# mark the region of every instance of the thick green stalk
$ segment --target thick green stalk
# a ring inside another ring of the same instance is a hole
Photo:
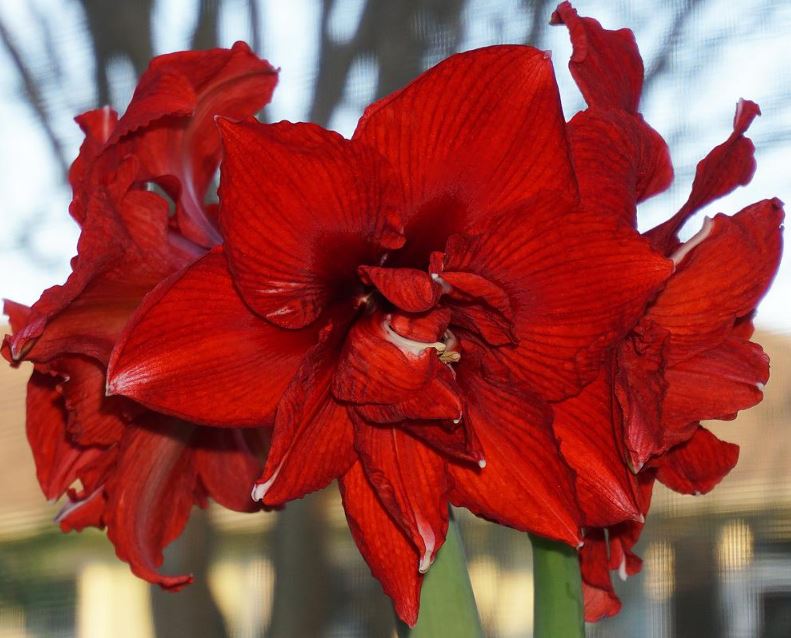
[[[585,632],[583,612],[582,585],[577,551],[567,545],[540,537],[531,535],[533,552],[534,594],[534,638],[584,638]]]
[[[457,523],[451,514],[446,540],[424,580],[422,588],[419,618],[415,627],[411,629],[401,621],[397,621],[398,637],[403,638],[436,638],[446,636],[456,638],[483,638],[483,633],[466,565],[466,561]]]

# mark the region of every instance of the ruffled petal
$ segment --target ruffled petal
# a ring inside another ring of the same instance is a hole
[[[649,458],[664,451],[679,440],[667,441],[668,430],[663,426],[662,409],[667,388],[665,377],[665,350],[669,332],[650,320],[645,320],[638,324],[628,338],[621,343],[617,353],[617,365],[614,388],[623,417],[625,441],[630,467],[638,472]],[[673,436],[684,436],[679,430],[673,432]]]
[[[540,400],[516,389],[515,384],[496,385],[465,374],[460,375],[468,402],[465,417],[470,423],[483,451],[484,461],[477,468],[450,463],[449,470],[452,480],[450,500],[454,505],[466,507],[475,514],[522,531],[528,531],[575,546],[580,542],[580,516],[574,493],[573,476],[561,457],[551,427],[552,412]]]
[[[66,428],[67,415],[61,394],[57,390],[59,379],[53,376],[34,371],[27,387],[26,407],[27,411],[26,422],[27,437],[34,459],[38,481],[43,493],[47,499],[54,500],[60,498],[80,476],[85,467],[95,462],[103,453],[102,449],[97,447],[84,447],[73,443],[68,436]]]
[[[155,410],[195,422],[226,426],[255,426],[270,422],[278,401],[305,354],[318,338],[316,329],[296,331],[280,330],[252,313],[236,292],[221,248],[217,248],[189,268],[179,273],[150,294],[129,324],[113,352],[108,374],[108,390],[113,393],[126,395]]]
[[[767,290],[778,268],[782,245],[781,225],[784,215],[781,202],[775,199],[762,201],[747,207],[732,217],[721,214],[706,222],[702,231],[672,255],[677,270],[646,315],[672,334],[667,358],[671,364],[719,344],[732,328],[736,320],[751,313]]]
[[[713,489],[736,464],[739,456],[739,446],[720,440],[705,428],[699,426],[690,440],[672,449],[655,462],[657,469],[657,479],[671,489],[684,494],[704,494]]]
[[[346,407],[335,400],[331,393],[331,383],[339,347],[339,336],[328,331],[323,334],[324,339],[308,354],[285,392],[278,406],[271,446],[264,468],[253,489],[253,497],[267,505],[280,505],[323,487],[344,474],[356,460],[353,444],[353,428]]]
[[[542,190],[556,190],[575,197],[576,184],[568,152],[563,116],[549,54],[526,46],[493,46],[452,56],[423,74],[408,86],[370,106],[361,118],[354,136],[379,150],[394,166],[406,195],[404,218],[408,243],[406,250],[427,259],[431,250],[441,250],[448,235],[470,229],[487,219],[492,211],[499,211]]]
[[[126,416],[135,413],[135,407],[122,397],[105,397],[105,376],[103,367],[95,361],[82,357],[72,356],[59,358],[49,367],[65,377],[58,387],[63,396],[68,415],[67,430],[74,443],[85,446],[90,445],[108,446],[118,442],[123,434],[128,422]]]
[[[436,452],[398,428],[369,425],[361,420],[355,420],[355,444],[364,471],[385,509],[411,540],[420,553],[419,572],[427,572],[437,553],[444,542],[448,525],[448,511],[447,496],[449,486],[445,462]]]
[[[221,205],[220,218],[232,272],[242,295],[253,310],[277,325],[289,328],[300,328],[314,321],[341,287],[353,286],[357,280],[357,267],[361,264],[378,264],[385,246],[399,246],[404,240],[399,237],[400,223],[395,216],[400,207],[397,192],[385,162],[372,150],[312,124],[281,123],[265,125],[250,121],[235,124],[220,120],[225,155],[221,179]]]
[[[633,113],[637,112],[642,89],[644,68],[633,32],[628,29],[611,30],[603,29],[600,23],[593,18],[579,17],[570,2],[562,2],[551,16],[550,24],[565,24],[570,32],[573,51],[569,64],[569,68],[588,105],[606,108],[613,108]]]
[[[752,141],[744,135],[755,117],[761,113],[757,104],[751,101],[741,99],[737,105],[732,133],[724,143],[714,148],[697,166],[690,196],[680,210],[673,217],[647,233],[653,246],[664,254],[669,254],[677,244],[676,234],[687,220],[697,211],[713,201],[728,194],[738,187],[746,185],[750,182],[755,171],[754,147]]]
[[[575,394],[599,372],[602,355],[638,321],[647,302],[672,271],[672,263],[652,252],[636,232],[615,220],[580,212],[569,214],[561,196],[544,194],[499,217],[492,225],[492,231],[478,236],[454,236],[448,241],[444,270],[472,272],[496,284],[508,294],[514,310],[514,333],[519,342],[514,348],[498,348],[496,353],[515,375],[548,400],[557,400]]]
[[[165,576],[156,572],[163,561],[163,549],[181,533],[188,519],[196,495],[196,472],[189,444],[194,429],[184,424],[154,418],[147,427],[138,426],[131,430],[122,443],[116,469],[107,486],[108,499],[106,517],[109,538],[115,547],[118,557],[129,563],[133,572],[141,578],[171,590],[178,590],[193,580],[189,575]]]
[[[124,190],[128,187],[128,173],[126,178],[117,175],[123,193],[117,196],[104,189],[94,191],[78,245],[78,254],[71,274],[64,285],[50,287],[32,307],[26,323],[10,340],[12,356],[17,360],[24,358],[36,361],[47,361],[64,353],[84,354],[106,363],[113,345],[128,318],[147,292],[175,269],[176,257],[171,257],[167,242],[167,207],[165,201],[154,193]]]
[[[385,593],[392,599],[396,614],[411,627],[417,622],[423,576],[418,569],[418,553],[401,529],[389,515],[366,476],[360,464],[356,463],[339,481],[343,505],[352,535],[363,557],[369,566],[373,575],[381,584]]]
[[[638,520],[642,518],[636,495],[637,488],[634,476],[626,464],[623,456],[622,443],[618,440],[623,430],[615,424],[620,417],[618,408],[613,405],[613,389],[609,374],[604,369],[595,381],[590,384],[577,396],[553,405],[554,415],[553,429],[558,440],[563,457],[574,472],[577,496],[585,527],[606,527],[629,519]]]

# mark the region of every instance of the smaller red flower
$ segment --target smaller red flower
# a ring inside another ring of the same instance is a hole
[[[564,456],[574,470],[586,534],[580,556],[586,600],[586,619],[593,621],[618,612],[620,604],[610,582],[609,570],[616,570],[623,578],[639,570],[641,560],[631,551],[642,530],[655,478],[680,493],[701,494],[710,491],[737,462],[738,446],[721,441],[700,425],[703,419],[728,418],[760,401],[768,373],[768,357],[750,339],[754,311],[780,264],[782,210],[780,200],[764,200],[732,216],[717,215],[691,240],[682,244],[675,234],[694,212],[750,180],[755,169],[752,143],[743,135],[759,110],[756,104],[742,99],[737,108],[732,135],[700,162],[688,201],[672,218],[645,234],[655,249],[675,262],[675,271],[651,302],[642,318],[618,345],[597,380],[577,396],[555,405],[555,428]],[[568,2],[560,4],[552,21],[568,25],[574,49],[570,69],[589,106],[569,122],[572,151],[580,184],[583,207],[636,224],[636,203],[668,186],[673,173],[665,143],[637,114],[644,68],[630,30],[606,31],[594,19],[580,18]]]
[[[68,494],[68,503],[57,518],[63,531],[91,526],[106,527],[118,554],[141,577],[175,590],[192,580],[189,575],[163,576],[156,571],[162,561],[162,549],[182,531],[194,503],[204,507],[209,496],[235,511],[257,510],[243,484],[259,474],[266,436],[262,430],[216,430],[187,423],[146,410],[124,398],[105,396],[105,372],[110,353],[127,320],[149,291],[206,252],[219,236],[210,206],[203,203],[220,159],[220,143],[213,116],[248,117],[269,100],[277,76],[269,64],[255,57],[242,42],[232,49],[167,55],[154,59],[142,79],[124,116],[119,120],[109,107],[92,111],[76,118],[87,136],[69,174],[74,193],[70,211],[82,228],[72,274],[64,285],[48,289],[31,309],[7,301],[13,332],[4,342],[3,353],[11,362],[31,361],[35,364],[27,395],[27,431],[43,493],[52,500]],[[176,215],[170,217],[167,200],[147,187],[153,181],[171,196]]]

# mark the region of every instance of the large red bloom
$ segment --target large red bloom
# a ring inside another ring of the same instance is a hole
[[[728,418],[760,401],[768,373],[768,359],[759,346],[749,341],[752,331],[751,316],[778,268],[781,250],[782,205],[777,199],[759,202],[730,217],[721,214],[706,222],[700,233],[682,245],[675,234],[694,212],[750,180],[755,169],[752,143],[744,135],[759,107],[742,99],[737,108],[732,135],[700,162],[688,201],[672,218],[646,234],[655,249],[675,262],[675,272],[650,303],[646,313],[613,352],[598,379],[577,396],[555,406],[555,430],[565,457],[576,472],[578,493],[587,531],[581,558],[586,598],[586,617],[591,621],[616,613],[621,606],[610,584],[609,570],[617,570],[623,578],[639,570],[640,559],[631,552],[642,528],[655,478],[680,493],[699,494],[709,492],[736,463],[739,447],[721,441],[699,424],[703,419]],[[644,69],[631,31],[606,31],[594,19],[580,18],[568,3],[562,3],[552,21],[568,25],[574,49],[570,69],[589,106],[569,122],[572,152],[581,188],[582,208],[636,224],[636,203],[670,184],[672,170],[664,141],[637,114]]]
[[[345,510],[359,548],[406,623],[416,622],[421,580],[445,538],[449,502],[499,522],[577,546],[582,522],[569,470],[554,441],[550,403],[574,395],[597,376],[613,345],[628,333],[673,268],[626,223],[580,207],[578,186],[549,57],[529,47],[499,46],[454,56],[366,110],[351,141],[311,124],[220,123],[225,153],[220,186],[220,227],[225,243],[149,295],[116,347],[110,363],[109,388],[158,411],[191,421],[230,427],[274,419],[272,446],[252,495],[267,505],[280,505],[339,479]]]
[[[221,157],[220,139],[212,119],[218,115],[241,118],[251,115],[269,101],[277,76],[269,64],[258,59],[242,42],[230,49],[167,55],[154,59],[143,77],[125,114],[119,119],[109,107],[89,112],[76,119],[87,136],[69,174],[74,193],[70,211],[82,228],[73,270],[66,284],[48,289],[31,309],[6,302],[14,333],[4,342],[4,354],[15,363],[24,360],[35,362],[27,397],[27,431],[43,493],[52,500],[67,494],[69,501],[57,519],[64,530],[105,525],[118,554],[140,576],[174,590],[189,582],[190,576],[163,576],[155,572],[162,560],[162,549],[182,531],[194,503],[204,505],[208,496],[233,509],[247,512],[258,508],[249,499],[245,483],[252,482],[261,470],[264,436],[261,430],[217,430],[188,424],[144,409],[125,398],[105,397],[105,370],[114,344],[131,314],[150,290],[205,253],[219,238],[211,205],[204,202]],[[154,182],[171,197],[175,215],[169,215],[167,199],[149,188]]]

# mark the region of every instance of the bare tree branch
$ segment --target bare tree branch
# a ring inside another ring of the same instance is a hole
[[[22,81],[26,98],[33,109],[52,148],[54,157],[65,177],[68,167],[68,162],[66,161],[64,149],[53,128],[40,91],[37,83],[33,74],[26,64],[22,54],[16,46],[10,33],[0,18],[0,37]]]

